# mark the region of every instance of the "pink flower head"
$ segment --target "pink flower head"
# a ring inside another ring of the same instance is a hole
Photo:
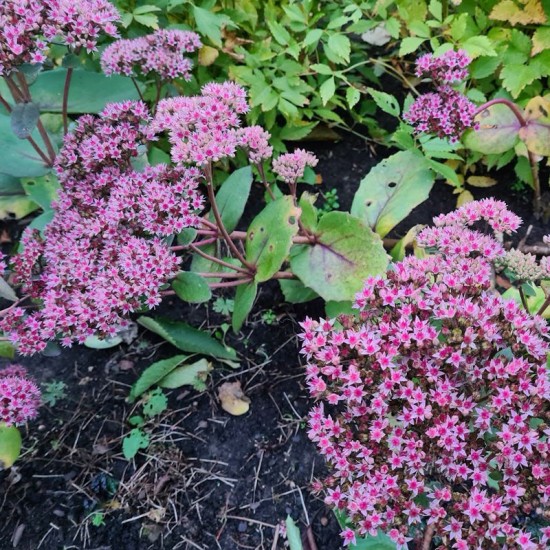
[[[451,50],[440,56],[436,57],[431,54],[425,54],[417,59],[416,68],[416,76],[421,77],[429,77],[436,85],[445,84],[451,84],[463,81],[468,77],[468,73],[467,66],[471,63],[471,59],[464,50],[453,51]]]
[[[270,134],[261,127],[259,126],[251,126],[237,130],[237,138],[240,142],[240,146],[247,151],[250,162],[254,164],[259,164],[264,160],[271,157],[273,150],[269,143]]]
[[[155,133],[167,131],[172,148],[171,155],[175,163],[201,166],[234,156],[238,147],[244,147],[258,160],[268,153],[267,136],[256,130],[251,130],[250,133],[243,132],[239,115],[248,112],[245,90],[234,83],[226,82],[221,84],[211,83],[203,86],[201,96],[168,98],[160,101],[151,128]]]
[[[284,181],[289,184],[294,184],[303,177],[306,166],[315,167],[319,160],[311,153],[302,149],[297,149],[292,153],[286,153],[273,160],[273,171]]]
[[[36,417],[40,403],[41,394],[39,389],[35,383],[23,377],[17,376],[8,376],[4,377],[0,377],[0,422],[4,423],[8,426],[24,424],[27,421]]]
[[[27,378],[28,374],[27,370],[24,366],[17,364],[12,364],[8,366],[0,369],[0,378],[12,377]]]
[[[180,77],[189,81],[191,77],[192,61],[183,54],[195,52],[201,45],[200,37],[195,32],[167,29],[159,29],[152,34],[134,39],[122,39],[115,42],[105,49],[101,58],[102,69],[106,75],[119,74],[130,76],[136,71],[144,75],[155,73],[165,80],[169,80]]]
[[[66,136],[64,145],[57,158],[56,168],[62,188],[54,208],[55,215],[42,236],[37,231],[27,230],[22,239],[25,249],[13,258],[14,274],[24,293],[40,300],[40,309],[26,315],[21,308],[14,308],[0,320],[1,329],[8,332],[22,354],[30,354],[42,350],[50,340],[60,336],[62,345],[83,342],[89,335],[112,336],[125,322],[125,316],[145,306],[154,307],[161,302],[161,287],[177,274],[180,260],[170,249],[163,238],[198,223],[197,212],[202,209],[203,199],[198,189],[202,176],[197,168],[173,167],[161,164],[136,171],[131,164],[146,142],[154,137],[149,127],[150,116],[146,106],[138,101],[108,105],[99,117],[88,115],[81,117],[74,132]]]
[[[410,124],[414,126],[417,133],[430,133],[442,138],[448,137],[453,142],[457,142],[465,130],[476,127],[474,120],[476,106],[466,96],[446,85],[442,85],[433,93],[427,93],[419,96],[404,114],[404,119]]]
[[[437,218],[437,226],[420,232],[419,243],[434,248],[431,255],[421,259],[411,256],[392,266],[385,276],[369,277],[355,299],[358,316],[341,316],[339,329],[331,321],[306,319],[302,326],[302,353],[307,358],[306,377],[311,395],[321,402],[310,412],[308,436],[316,443],[331,471],[325,482],[328,504],[336,506],[353,521],[349,529],[363,536],[383,530],[400,546],[414,535],[419,523],[432,524],[443,548],[494,548],[496,541],[543,549],[547,534],[526,534],[516,530],[518,510],[534,501],[541,503],[535,514],[544,516],[550,504],[550,431],[547,414],[550,390],[546,361],[550,348],[549,330],[542,318],[525,313],[514,301],[506,300],[492,289],[492,261],[503,253],[494,237],[471,228],[483,220],[496,232],[513,231],[521,222],[500,203],[490,199],[470,204],[451,214]],[[347,529],[342,536],[352,538]]]

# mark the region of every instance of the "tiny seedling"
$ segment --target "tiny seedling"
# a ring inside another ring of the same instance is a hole
[[[217,297],[213,304],[213,310],[216,312],[226,316],[230,316],[233,312],[234,308],[234,300],[232,299],[221,297]]]
[[[334,187],[327,192],[322,194],[325,202],[321,208],[321,212],[327,213],[338,209],[340,206],[338,194],[336,189]]]
[[[277,317],[275,313],[272,309],[269,309],[262,313],[261,318],[263,323],[267,325],[271,325],[275,323],[277,319]]]
[[[63,381],[53,381],[43,385],[42,398],[44,403],[52,407],[56,405],[58,401],[64,400],[67,396],[66,390],[67,386]]]

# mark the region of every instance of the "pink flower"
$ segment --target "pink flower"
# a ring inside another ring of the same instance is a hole
[[[295,184],[299,179],[303,177],[306,166],[315,167],[319,160],[311,153],[302,149],[297,149],[292,153],[286,153],[273,160],[273,171],[284,181],[289,184]]]
[[[515,303],[504,299],[492,289],[492,262],[505,252],[492,235],[472,228],[480,220],[496,232],[513,231],[521,222],[500,202],[489,200],[468,204],[455,212],[436,219],[436,227],[422,230],[417,241],[431,248],[431,255],[421,259],[411,256],[392,266],[385,276],[369,277],[356,299],[357,316],[340,316],[341,329],[328,322],[307,320],[302,324],[302,353],[307,359],[306,380],[313,397],[321,401],[310,414],[309,437],[318,445],[331,471],[324,486],[338,496],[337,507],[351,519],[351,526],[364,536],[374,527],[362,511],[378,516],[380,528],[400,544],[422,523],[432,524],[444,548],[494,547],[494,542],[508,536],[508,544],[521,540],[525,547],[543,548],[543,542],[515,532],[518,509],[538,499],[542,514],[550,499],[549,427],[545,414],[550,396],[550,386],[545,360],[550,349],[548,327],[542,318],[528,315]],[[339,425],[335,433],[330,426]]]
[[[101,58],[102,69],[106,75],[119,74],[130,76],[136,71],[144,75],[155,73],[165,80],[169,80],[180,77],[190,81],[191,75],[192,61],[183,54],[195,52],[201,45],[200,37],[195,32],[167,29],[159,29],[152,34],[134,39],[122,39],[115,42],[105,49]]]
[[[471,63],[471,59],[464,50],[455,51],[451,50],[438,57],[436,57],[431,54],[425,54],[417,59],[416,76],[421,77],[428,77],[437,84],[451,84],[465,80],[468,76],[467,66]]]
[[[12,375],[4,376],[0,371],[0,422],[4,423],[8,426],[15,425],[15,426],[23,424],[27,421],[36,417],[40,403],[40,391],[35,383],[24,377],[16,375]]]

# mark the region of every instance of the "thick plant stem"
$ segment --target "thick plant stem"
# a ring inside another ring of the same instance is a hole
[[[259,163],[256,165],[264,186],[271,199],[271,200],[275,200],[275,196],[271,188],[269,183],[267,181],[262,163]]]
[[[522,304],[527,313],[531,313],[530,312],[526,298],[522,286],[518,286],[520,287],[518,289]]]
[[[216,220],[218,230],[220,231],[230,250],[241,263],[248,268],[249,272],[254,272],[256,267],[246,261],[243,255],[239,250],[231,238],[222,220],[216,201],[213,187],[212,174],[212,167],[209,163],[205,169],[207,184],[207,188],[209,200],[211,205],[212,211]]]
[[[209,283],[209,287],[212,288],[229,288],[234,287],[251,282],[253,280],[250,276],[248,277],[240,278],[236,280],[232,281],[224,282],[213,283]]]
[[[66,74],[63,93],[62,106],[62,112],[64,135],[68,134],[68,102],[71,80],[73,72],[73,68],[69,67]]]
[[[137,82],[135,78],[136,77],[131,77],[132,82],[135,87],[141,101],[145,103],[145,100]]]
[[[542,203],[538,164],[532,151],[528,151],[528,158],[530,166],[533,183],[534,197],[533,204],[534,212],[537,217],[541,215],[542,211]],[[518,121],[521,127],[527,126],[527,122],[524,117],[522,112],[516,104],[509,100],[502,98],[496,98],[480,106],[473,115],[476,116],[493,105],[500,104],[506,105],[513,113]]]
[[[536,314],[538,315],[542,315],[550,305],[550,297],[547,297],[545,301],[539,309]]]

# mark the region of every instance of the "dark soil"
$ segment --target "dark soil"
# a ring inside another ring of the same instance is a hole
[[[127,421],[140,407],[126,403],[129,387],[151,362],[174,355],[177,351],[142,329],[136,342],[109,350],[98,351],[79,347],[63,351],[59,356],[20,359],[39,382],[64,381],[68,393],[53,406],[42,406],[38,420],[31,423],[24,435],[24,454],[12,470],[0,474],[0,550],[76,549],[117,550],[152,549],[217,550],[284,548],[278,525],[290,514],[306,533],[309,524],[319,550],[340,549],[339,529],[330,510],[308,490],[312,479],[325,473],[322,461],[306,435],[305,420],[310,402],[305,391],[297,338],[298,322],[306,316],[324,315],[320,300],[299,307],[285,304],[275,282],[264,285],[250,320],[238,336],[228,332],[225,341],[239,352],[240,369],[216,363],[205,392],[183,389],[171,391],[168,411],[147,426],[153,444],[129,463],[122,455],[122,439],[131,429]],[[348,209],[360,180],[377,161],[374,150],[356,138],[337,143],[311,145],[320,158],[318,169],[323,178],[322,190],[337,189],[342,209]],[[413,225],[429,222],[434,215],[452,210],[457,200],[450,187],[437,182],[429,200],[416,209],[391,235],[399,238]],[[531,217],[531,192],[511,193],[511,178],[503,175],[501,184],[490,189],[472,190],[477,198],[493,195],[506,200],[514,211],[524,217],[525,225],[536,224],[530,239],[536,240],[550,231]],[[228,319],[203,306],[191,307],[178,302],[162,304],[161,313],[203,328],[221,331]],[[252,400],[249,413],[233,418],[219,407],[216,389],[225,381],[240,381],[245,394]],[[262,318],[262,312],[272,308],[278,320],[269,326]],[[94,511],[104,512],[104,525],[93,526]]]

